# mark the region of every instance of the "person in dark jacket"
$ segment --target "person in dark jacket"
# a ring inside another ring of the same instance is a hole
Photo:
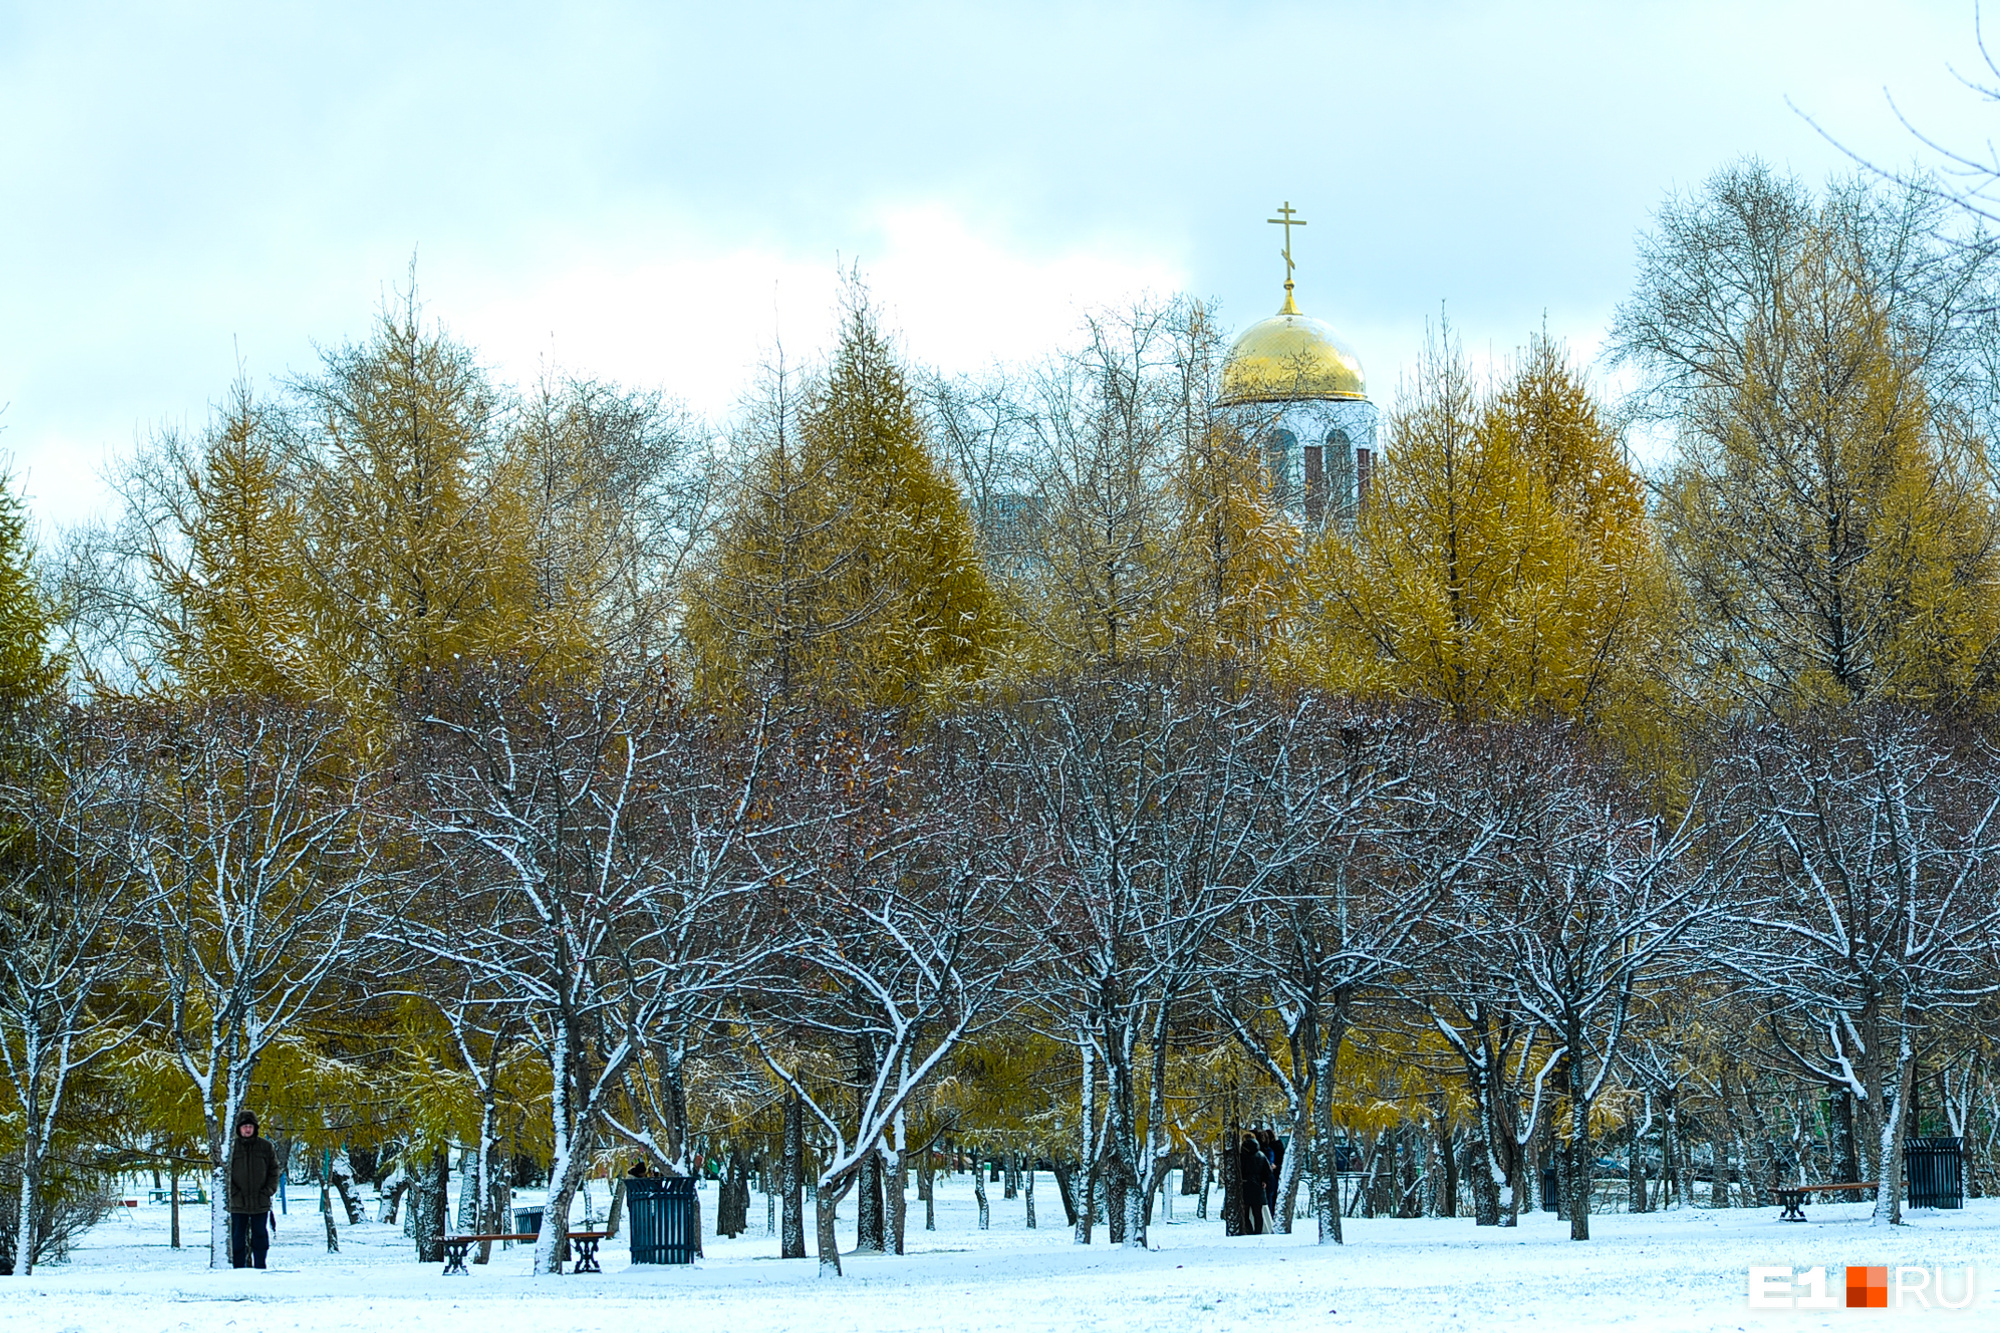
[[[1263,1234],[1265,1230],[1266,1200],[1271,1180],[1270,1166],[1254,1134],[1245,1133],[1238,1153],[1238,1193],[1243,1235]]]
[[[1285,1145],[1270,1128],[1259,1131],[1260,1146],[1270,1169],[1265,1199],[1271,1223],[1274,1229],[1279,1202],[1278,1194],[1280,1175],[1284,1159]]]
[[[265,1268],[269,1244],[269,1213],[279,1183],[278,1166],[271,1144],[260,1136],[256,1115],[245,1109],[237,1118],[236,1133],[228,1158],[226,1208],[229,1220],[231,1257],[234,1268]]]

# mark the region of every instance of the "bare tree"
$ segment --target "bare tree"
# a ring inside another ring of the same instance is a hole
[[[990,787],[977,737],[952,728],[937,728],[911,753],[896,743],[894,725],[878,721],[800,730],[792,739],[790,768],[800,780],[786,798],[822,812],[810,827],[766,850],[764,919],[781,944],[740,993],[738,1012],[752,1043],[822,1140],[816,1194],[818,1266],[823,1277],[841,1274],[835,1227],[837,1204],[879,1156],[887,1156],[896,1194],[891,1201],[895,1248],[901,1249],[901,1195],[908,1151],[907,1106],[964,1041],[991,1018],[1004,965],[999,908],[1020,879],[1008,844],[975,803]],[[814,1075],[808,1065],[814,1050],[831,1053]],[[827,1076],[842,1064],[853,1072],[845,1078]]]
[[[385,883],[367,826],[371,776],[352,754],[343,718],[326,711],[249,698],[162,705],[130,719],[136,737],[132,859],[141,882],[140,908],[130,921],[164,993],[158,1032],[199,1099],[212,1166],[211,1266],[228,1266],[226,1171],[233,1126],[263,1055],[318,1006],[327,987],[362,938],[366,906]]]
[[[128,860],[130,756],[116,727],[65,703],[51,700],[10,719],[14,756],[0,791],[0,823],[6,842],[0,853],[0,1061],[4,1061],[21,1142],[12,1274],[29,1275],[50,1237],[43,1191],[44,1167],[79,1074],[130,1039],[134,1021],[144,1019],[110,992],[129,972],[121,927],[134,906],[134,887]]]
[[[1018,517],[1017,600],[1031,629],[1064,661],[1117,663],[1157,654],[1163,646],[1148,634],[1176,589],[1183,570],[1175,549],[1179,498],[1172,483],[1174,468],[1207,439],[1222,356],[1220,327],[1197,301],[1138,306],[1125,313],[1088,319],[1083,347],[1049,365],[1034,383],[1036,440],[1030,453],[1029,484]]]
[[[537,1273],[558,1272],[569,1207],[628,1075],[693,992],[722,988],[736,959],[730,915],[746,860],[738,850],[753,821],[760,747],[752,740],[749,766],[714,763],[717,734],[644,679],[575,685],[542,682],[524,670],[499,667],[466,673],[420,721],[425,741],[416,827],[438,856],[427,893],[432,910],[385,925],[382,933],[482,981],[496,1010],[511,1011],[549,1068],[553,1156],[548,1214],[534,1260]],[[685,1160],[668,1159],[670,1169],[688,1171]]]
[[[1710,802],[1710,818],[1733,829],[1753,850],[1734,871],[1726,904],[1703,945],[1768,1015],[1774,1042],[1799,1072],[1822,1085],[1849,1089],[1859,1108],[1872,1177],[1879,1183],[1874,1219],[1880,1225],[1900,1221],[1901,1158],[1896,1148],[1911,1091],[1915,1057],[1928,1027],[1943,1015],[1995,992],[1989,952],[2000,913],[1989,886],[1996,844],[1991,759],[1982,750],[1966,755],[1929,725],[1892,712],[1876,711],[1853,718],[1827,714],[1737,734]]]
[[[1401,840],[1422,837],[1436,799],[1425,784],[1424,751],[1438,740],[1437,718],[1427,711],[1375,712],[1308,696],[1297,703],[1293,724],[1272,733],[1277,750],[1255,779],[1269,790],[1272,849],[1289,862],[1263,892],[1248,900],[1238,921],[1218,936],[1225,976],[1239,983],[1236,996],[1214,983],[1210,991],[1244,1057],[1276,1086],[1285,1101],[1293,1145],[1280,1168],[1278,1229],[1289,1233],[1300,1181],[1308,1173],[1318,1186],[1314,1206],[1320,1244],[1341,1243],[1341,1212],[1333,1160],[1333,1101],[1339,1054],[1363,996],[1395,988],[1413,966],[1440,897],[1487,849],[1481,833],[1453,845],[1451,858],[1433,863]]]
[[[1704,913],[1708,878],[1682,870],[1693,842],[1687,826],[1665,827],[1607,779],[1607,767],[1560,730],[1516,729],[1510,738],[1525,751],[1516,773],[1542,790],[1519,802],[1492,849],[1496,864],[1485,874],[1462,882],[1455,918],[1475,926],[1476,946],[1488,954],[1505,1003],[1537,1024],[1546,1037],[1562,1102],[1558,1131],[1572,1240],[1586,1240],[1595,1160],[1590,1114],[1617,1072],[1627,1019],[1643,981],[1666,964]]]
[[[1284,824],[1282,803],[1302,796],[1282,780],[1297,715],[1219,680],[1190,684],[1139,668],[1103,669],[1047,684],[993,716],[1015,823],[1041,873],[1042,891],[1019,898],[1020,934],[1046,940],[1034,1020],[1053,1038],[1075,1044],[1081,1067],[1081,1154],[1087,1194],[1102,1183],[1111,1207],[1113,1241],[1144,1248],[1152,1200],[1166,1175],[1173,1150],[1167,1095],[1169,1058],[1178,1024],[1204,987],[1216,927],[1245,900],[1272,890],[1317,844],[1311,823]],[[1089,1243],[1093,1209],[1077,1208],[1077,1242]]]

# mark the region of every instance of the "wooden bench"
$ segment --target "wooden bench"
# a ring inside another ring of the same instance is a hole
[[[465,1260],[474,1244],[498,1241],[531,1242],[539,1239],[538,1233],[495,1233],[444,1237],[443,1241],[446,1257],[443,1275],[470,1275]],[[603,1231],[569,1233],[566,1239],[576,1247],[576,1258],[571,1270],[572,1274],[602,1273],[596,1257],[597,1247],[610,1234]]]
[[[1810,1195],[1821,1193],[1849,1192],[1877,1189],[1880,1182],[1848,1182],[1803,1186],[1799,1185],[1774,1187],[1774,1193],[1782,1207],[1779,1220],[1801,1222],[1807,1220],[1803,1212],[1803,1204]]]

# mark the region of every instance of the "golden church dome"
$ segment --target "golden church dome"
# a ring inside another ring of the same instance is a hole
[[[1317,399],[1365,400],[1365,379],[1359,357],[1326,323],[1300,314],[1288,289],[1284,308],[1277,314],[1253,324],[1240,335],[1232,347],[1224,366],[1221,405]]]

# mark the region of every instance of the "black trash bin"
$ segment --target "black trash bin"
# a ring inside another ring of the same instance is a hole
[[[1558,1189],[1559,1191],[1557,1167],[1548,1164],[1541,1169],[1541,1210],[1547,1212],[1559,1212]]]
[[[514,1233],[534,1235],[538,1237],[542,1226],[545,1210],[544,1206],[516,1207],[512,1211]]]
[[[628,1177],[625,1182],[625,1202],[628,1212],[631,1260],[633,1264],[692,1264],[698,1248],[695,1182],[692,1177]]]
[[[1962,1141],[1956,1137],[1920,1137],[1904,1139],[1904,1171],[1908,1203],[1910,1207],[1960,1209],[1964,1202],[1962,1154]]]

